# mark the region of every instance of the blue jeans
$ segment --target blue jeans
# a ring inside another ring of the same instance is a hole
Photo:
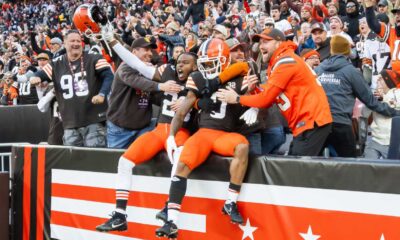
[[[282,126],[278,126],[280,127],[276,127],[265,129],[263,131],[255,133],[252,133],[246,136],[248,140],[250,143],[250,153],[252,154],[263,155],[273,153],[275,153],[286,140],[286,134],[285,134]]]
[[[142,129],[136,130],[128,130],[120,127],[116,125],[109,121],[107,121],[107,142],[108,148],[116,148],[125,149],[134,141],[140,136],[149,131],[153,130],[155,127],[157,120],[158,119],[153,118],[150,123],[149,125]]]

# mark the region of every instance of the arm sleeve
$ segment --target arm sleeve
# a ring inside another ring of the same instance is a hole
[[[147,36],[145,35],[147,34],[145,29],[139,24],[138,23],[135,27],[135,29],[139,34],[140,35],[143,37]]]
[[[374,32],[382,37],[381,34],[381,26],[379,22],[376,18],[375,14],[374,9],[373,7],[369,7],[367,8],[366,9],[366,16],[368,25]]]
[[[390,117],[395,116],[396,114],[396,110],[390,107],[387,103],[379,102],[373,95],[369,87],[360,72],[358,72],[355,70],[352,75],[352,80],[350,81],[352,85],[355,96],[363,102],[368,108],[385,116]]]
[[[103,81],[102,84],[101,88],[99,92],[99,94],[103,96],[107,96],[109,93],[110,92],[112,83],[114,76],[111,70],[111,68],[107,68],[105,69],[99,73],[99,78]]]
[[[264,84],[260,86],[265,90],[260,93],[253,95],[249,95],[241,96],[240,99],[240,104],[244,105],[244,106],[260,108],[267,108],[271,106],[276,100],[276,99],[282,91],[280,88],[275,86],[268,83]]]
[[[127,85],[133,88],[138,89],[145,91],[150,92],[158,91],[158,83],[150,80],[142,75],[137,71],[131,68],[127,65],[123,66],[123,65],[117,70],[116,74],[118,74],[119,79]]]
[[[156,68],[152,66],[149,66],[142,61],[119,43],[118,43],[112,47],[114,50],[123,61],[130,67],[138,71],[145,77],[152,80],[155,74]]]

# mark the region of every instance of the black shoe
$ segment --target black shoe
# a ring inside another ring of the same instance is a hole
[[[243,223],[243,219],[241,215],[238,210],[237,205],[235,202],[232,202],[228,204],[225,203],[223,209],[222,207],[222,212],[225,214],[230,216],[231,220],[231,222],[237,224],[241,224]]]
[[[96,230],[101,232],[118,231],[126,231],[127,229],[127,223],[126,218],[127,216],[121,213],[120,213],[114,211],[111,216],[111,218],[104,223],[96,227]]]
[[[171,239],[177,238],[178,234],[178,229],[176,225],[171,221],[167,221],[162,227],[157,229],[156,232],[156,236],[158,237],[162,237],[173,238]]]
[[[161,220],[165,223],[168,221],[168,203],[167,201],[163,209],[156,214],[156,219]]]

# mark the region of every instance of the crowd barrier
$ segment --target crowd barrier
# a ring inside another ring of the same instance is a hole
[[[400,177],[400,161],[357,161],[352,159],[295,158],[273,156],[251,157],[245,179],[238,202],[238,206],[246,222],[240,226],[231,224],[227,216],[222,215],[221,209],[227,194],[230,159],[212,155],[205,163],[193,172],[189,179],[187,193],[182,206],[182,212],[179,223],[179,239],[189,240],[212,239],[294,240],[298,239],[353,240],[383,240],[400,239],[400,207],[400,189],[397,181]],[[13,164],[14,180],[12,203],[13,216],[12,223],[12,240],[39,240],[46,239],[69,240],[107,240],[156,239],[154,231],[162,224],[153,217],[163,207],[168,195],[170,180],[169,176],[171,167],[164,152],[145,164],[135,167],[133,171],[131,193],[127,209],[129,225],[127,232],[105,233],[95,232],[95,227],[105,221],[114,208],[115,196],[114,188],[118,159],[122,152],[115,150],[62,147],[51,147],[26,145],[13,147]]]
[[[0,107],[0,143],[6,143],[27,142],[35,144],[47,141],[48,131],[49,129],[50,113],[41,113],[38,109],[36,105],[19,105],[15,106],[8,106]]]

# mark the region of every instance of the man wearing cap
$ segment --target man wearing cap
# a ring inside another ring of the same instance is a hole
[[[324,89],[328,98],[331,111],[333,118],[332,131],[329,135],[326,144],[333,146],[339,157],[357,157],[356,146],[356,140],[353,133],[352,122],[352,115],[356,97],[370,109],[383,115],[389,117],[399,115],[400,111],[397,111],[385,103],[379,102],[373,95],[362,75],[363,74],[350,63],[348,58],[350,54],[350,45],[346,38],[340,35],[336,35],[332,37],[330,44],[331,46],[331,57],[322,62],[320,66],[315,69],[319,77],[318,78]]]
[[[392,26],[383,24],[378,21],[375,15],[374,6],[374,1],[370,0],[365,0],[366,10],[366,16],[369,27],[376,33],[385,41],[389,44],[391,52],[391,56],[392,70],[400,74],[400,6],[395,6],[391,11],[394,15],[394,25]]]
[[[160,83],[151,80],[145,77],[136,70],[130,67],[125,62],[119,66],[115,73],[115,77],[113,83],[109,101],[109,107],[107,113],[107,133],[108,147],[113,148],[126,148],[138,137],[144,133],[153,129],[156,121],[152,121],[152,104],[150,100],[150,92],[167,91],[167,86],[172,85],[168,82]],[[150,63],[152,56],[152,49],[158,48],[153,38],[138,38],[131,44],[132,54],[145,63]],[[177,93],[180,89],[179,84],[173,84]]]
[[[36,56],[36,57],[38,64],[38,69],[43,69],[44,66],[49,62],[49,58],[48,54],[44,53],[41,53]]]
[[[263,57],[263,61],[268,63],[267,73],[268,79],[267,83],[261,85],[264,90],[260,93],[255,95],[245,96],[240,96],[232,90],[219,90],[217,95],[220,100],[231,104],[235,104],[239,103],[246,106],[262,108],[270,107],[273,103],[277,104],[292,130],[294,138],[292,142],[289,154],[294,155],[311,156],[315,156],[319,154],[330,131],[332,119],[327,98],[322,88],[318,83],[315,75],[307,65],[304,60],[295,54],[296,45],[292,41],[287,41],[283,33],[276,29],[266,29],[260,34],[255,35],[252,40],[256,42],[260,41],[260,51]]]
[[[251,117],[251,114],[255,114],[257,122],[254,124],[244,125],[240,129],[240,133],[246,136],[250,143],[250,153],[254,154],[263,155],[272,153],[280,147],[285,141],[286,137],[280,118],[277,107],[274,105],[273,107],[259,111],[258,108],[252,108],[253,112],[247,111],[241,118],[245,120]],[[260,75],[255,62],[251,60],[247,61],[245,54],[246,43],[240,42],[237,39],[233,38],[226,41],[226,42],[230,48],[231,54],[231,63],[234,64],[239,62],[248,62],[250,69],[248,74],[243,77],[249,81],[249,85],[257,86],[260,82],[259,75]],[[260,79],[265,81],[265,78]]]
[[[330,56],[330,40],[331,38],[327,36],[327,32],[323,23],[316,23],[312,25],[311,30],[311,35],[314,42],[316,46],[316,50],[320,55],[320,59],[321,63],[323,61]]]

